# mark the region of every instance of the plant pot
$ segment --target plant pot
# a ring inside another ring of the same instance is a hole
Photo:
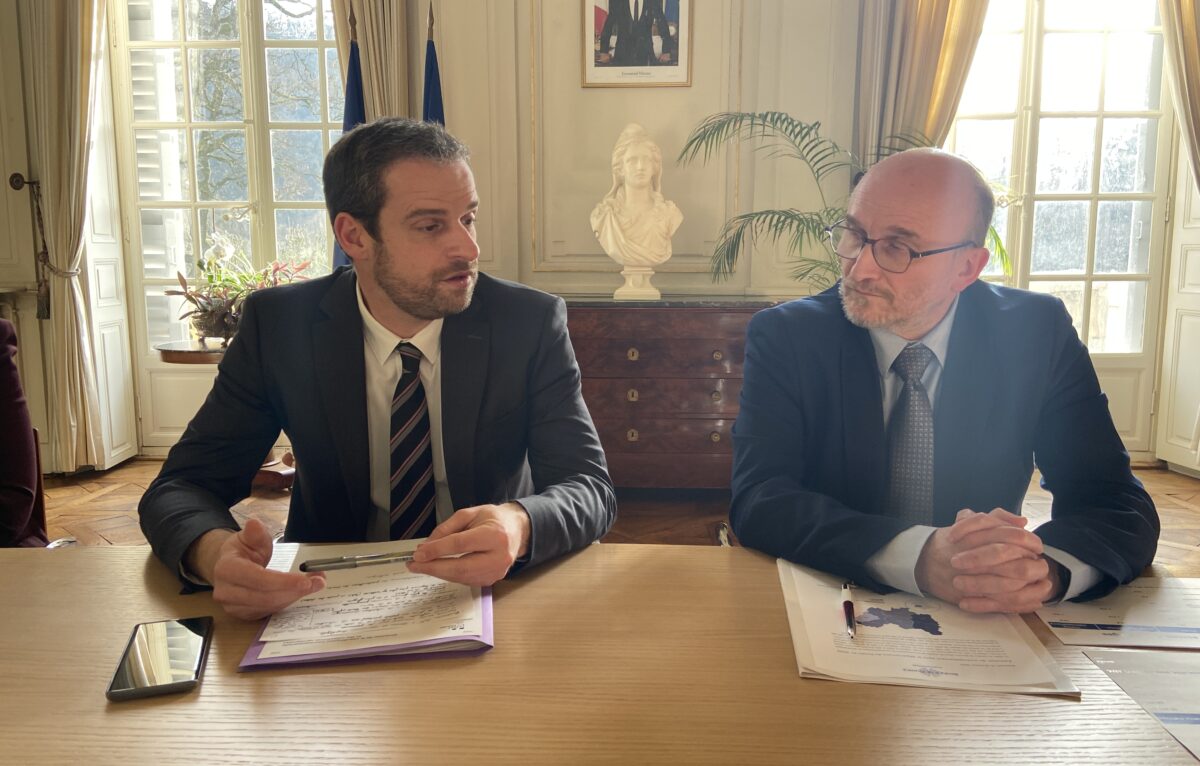
[[[221,338],[222,346],[226,345],[236,332],[239,316],[228,307],[222,307],[217,310],[209,312],[192,312],[190,319],[193,331],[197,338],[202,340],[206,338]]]

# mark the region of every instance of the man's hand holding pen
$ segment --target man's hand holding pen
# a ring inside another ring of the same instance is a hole
[[[461,509],[435,528],[426,541],[417,547],[408,566],[410,571],[472,586],[488,586],[503,578],[516,561],[527,554],[531,533],[531,522],[528,514],[519,503],[510,502],[502,505],[484,505]]]

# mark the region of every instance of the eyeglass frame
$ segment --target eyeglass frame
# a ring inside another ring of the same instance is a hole
[[[847,225],[847,219],[842,219],[837,222],[828,226],[824,230],[837,257],[856,262],[865,248],[870,245],[873,258],[880,269],[889,273],[898,274],[906,273],[913,261],[930,256],[968,247],[980,247],[974,240],[968,240],[951,246],[922,251],[917,251],[901,242],[896,242],[909,251],[909,258],[903,270],[897,271],[884,267],[876,256],[875,244],[884,240],[899,240],[894,236],[888,236],[877,238],[869,238],[865,232]],[[861,237],[862,241],[857,254],[851,257],[840,254],[833,242],[833,233],[835,229],[842,229],[848,232],[852,232]]]

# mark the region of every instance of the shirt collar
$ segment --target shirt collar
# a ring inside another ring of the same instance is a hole
[[[892,365],[903,349],[914,343],[921,343],[932,351],[940,366],[944,369],[948,350],[949,339],[957,308],[959,298],[957,295],[943,318],[923,337],[915,341],[909,341],[883,328],[870,328],[869,332],[874,348],[881,377],[886,377]]]
[[[365,302],[360,285],[356,283],[356,294],[359,311],[362,318],[367,348],[381,367],[401,342],[409,342],[420,350],[424,359],[437,366],[440,352],[440,336],[444,320],[440,318],[433,320],[412,337],[407,339],[397,336],[381,324],[370,312]]]

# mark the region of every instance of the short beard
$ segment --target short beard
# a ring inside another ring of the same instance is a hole
[[[380,288],[397,307],[408,315],[421,320],[433,320],[460,313],[469,307],[477,281],[478,265],[466,260],[456,261],[433,275],[429,283],[419,284],[407,279],[395,268],[396,264],[382,244],[376,244],[373,262],[373,275]],[[470,280],[465,294],[448,295],[439,290],[443,280],[451,274],[470,271]]]

